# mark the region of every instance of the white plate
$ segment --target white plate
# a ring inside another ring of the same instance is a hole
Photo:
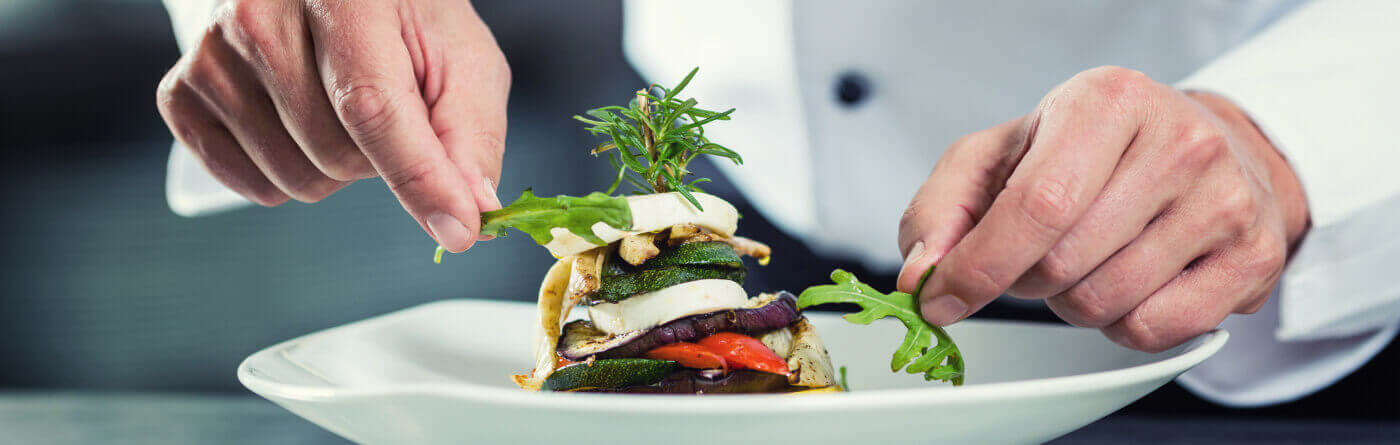
[[[966,358],[967,385],[960,387],[922,381],[921,376],[889,372],[891,353],[903,337],[903,326],[887,318],[870,326],[853,325],[829,314],[810,314],[837,365],[847,365],[851,393],[806,395],[737,395],[705,397],[524,392],[515,388],[507,376],[527,371],[531,365],[528,326],[536,319],[533,304],[470,300],[433,303],[323,331],[269,347],[247,358],[238,369],[239,380],[253,391],[307,419],[353,441],[368,443],[576,443],[643,444],[764,442],[849,443],[892,442],[1017,443],[1046,441],[1077,429],[1136,400],[1209,357],[1224,344],[1229,334],[1217,329],[1173,350],[1157,354],[1138,353],[1112,344],[1095,331],[1042,324],[969,320],[949,329]]]

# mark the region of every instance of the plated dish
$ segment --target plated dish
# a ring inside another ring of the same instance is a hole
[[[867,326],[852,324],[831,313],[810,313],[805,316],[820,332],[832,358],[847,367],[850,391],[807,396],[752,394],[695,397],[619,394],[523,392],[506,376],[531,368],[529,324],[537,318],[536,304],[482,300],[445,300],[321,331],[273,345],[248,357],[237,370],[238,378],[247,388],[303,417],[357,443],[574,443],[594,437],[612,444],[713,443],[720,434],[725,442],[771,442],[776,433],[787,443],[1040,443],[1081,427],[1134,401],[1212,355],[1226,342],[1226,332],[1215,331],[1164,353],[1150,354],[1121,348],[1093,330],[1053,325],[971,319],[948,328],[961,347],[978,353],[966,356],[970,373],[962,387],[928,383],[922,375],[889,372],[890,345],[907,331],[901,323],[885,318]]]
[[[520,388],[532,391],[670,394],[802,393],[843,391],[843,386],[817,329],[801,313],[804,307],[827,303],[855,303],[865,309],[847,319],[864,325],[883,317],[898,317],[909,330],[894,356],[892,371],[901,369],[960,385],[964,374],[961,352],[942,329],[923,323],[910,294],[878,292],[844,271],[833,272],[834,284],[808,288],[799,296],[779,289],[752,296],[741,286],[748,271],[743,256],[765,266],[773,253],[766,244],[736,235],[739,214],[731,204],[700,189],[706,178],[689,179],[688,163],[701,156],[713,156],[742,164],[740,154],[705,137],[705,125],[730,119],[733,109],[721,112],[699,108],[697,99],[680,96],[699,69],[695,69],[672,89],[656,85],[637,91],[627,105],[600,107],[575,118],[604,140],[590,151],[594,156],[605,154],[618,173],[608,190],[580,196],[539,197],[529,189],[507,207],[482,214],[482,234],[506,237],[508,227],[527,233],[558,260],[546,273],[538,293],[537,318],[531,325],[533,368],[510,377]],[[576,306],[585,306],[587,318],[565,323]],[[631,196],[613,195],[624,183],[634,189]],[[443,251],[440,247],[434,261],[441,262]]]

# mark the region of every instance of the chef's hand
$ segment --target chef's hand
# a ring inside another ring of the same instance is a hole
[[[1285,160],[1241,111],[1217,95],[1180,92],[1129,69],[1106,67],[1084,71],[1052,90],[1030,115],[960,139],[946,151],[912,201],[901,223],[899,242],[906,259],[898,283],[898,289],[912,293],[925,269],[938,265],[919,297],[923,317],[938,326],[958,322],[1004,293],[1020,298],[1043,299],[1059,317],[1075,325],[1097,328],[1116,343],[1152,353],[1169,348],[1216,327],[1228,314],[1255,312],[1271,294],[1290,250],[1308,227],[1307,205],[1298,181]]]
[[[493,190],[500,176],[510,71],[489,30],[465,0],[227,0],[197,47],[185,54],[163,79],[157,92],[159,110],[175,137],[195,154],[212,175],[234,191],[259,204],[273,207],[290,199],[314,203],[355,180],[382,176],[404,207],[439,244],[456,253],[474,244],[479,228],[479,212],[501,207]]]

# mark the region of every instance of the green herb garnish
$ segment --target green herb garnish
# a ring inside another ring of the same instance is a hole
[[[535,196],[528,188],[517,200],[501,209],[482,213],[482,235],[505,236],[505,228],[512,227],[528,234],[539,244],[546,244],[554,238],[549,229],[563,227],[593,244],[605,245],[594,233],[591,227],[600,221],[619,230],[628,230],[632,224],[632,217],[627,200],[622,197],[616,197],[597,192],[581,197],[561,195],[545,198]]]
[[[735,151],[709,141],[704,135],[704,125],[719,120],[728,120],[734,109],[718,112],[696,108],[697,102],[694,98],[681,99],[677,97],[699,70],[697,66],[681,82],[671,89],[656,85],[638,91],[627,106],[607,106],[586,111],[589,118],[577,115],[573,118],[589,125],[587,129],[592,134],[605,136],[608,140],[592,148],[592,155],[607,152],[609,161],[619,173],[605,193],[610,195],[625,181],[635,187],[638,193],[680,192],[697,209],[704,210],[691,192],[702,192],[697,184],[711,181],[707,178],[698,178],[688,183],[684,182],[689,162],[702,154],[728,158],[736,164],[742,164],[742,158]]]
[[[633,185],[638,193],[679,192],[700,211],[704,209],[691,192],[703,192],[696,184],[710,182],[709,178],[697,178],[685,184],[688,163],[700,155],[720,156],[742,165],[742,158],[735,151],[709,141],[704,135],[704,125],[719,120],[728,120],[734,109],[718,112],[698,108],[694,98],[681,99],[677,97],[699,71],[697,66],[675,87],[668,89],[655,84],[638,91],[626,107],[608,106],[586,111],[592,119],[578,116],[574,118],[589,125],[587,131],[610,139],[592,149],[592,155],[608,152],[609,161],[619,172],[607,192],[596,192],[582,197],[560,196],[540,199],[528,189],[515,201],[499,210],[482,213],[482,235],[504,236],[506,227],[514,227],[528,234],[539,244],[544,245],[553,239],[550,228],[562,227],[596,245],[605,245],[592,231],[592,225],[602,222],[618,230],[629,230],[633,222],[626,198],[611,196],[623,181]],[[444,250],[440,245],[434,253],[434,262],[440,264]]]
[[[908,330],[902,343],[893,356],[890,369],[895,372],[907,365],[906,372],[911,374],[924,373],[926,380],[950,381],[953,385],[962,385],[964,377],[964,364],[957,346],[942,328],[926,323],[920,315],[914,295],[902,292],[882,293],[870,286],[860,282],[853,274],[839,269],[832,272],[831,277],[835,284],[810,287],[802,292],[797,301],[798,308],[830,303],[854,303],[861,307],[863,311],[843,316],[847,321],[859,324],[868,324],[878,319],[891,316],[900,320]],[[931,339],[936,336],[939,343],[933,347]],[[927,280],[928,272],[922,280]]]
[[[531,236],[537,244],[543,245],[553,240],[552,228],[562,227],[596,245],[606,245],[604,241],[596,236],[592,229],[595,224],[601,222],[620,230],[628,230],[632,225],[632,216],[626,198],[609,196],[599,192],[580,197],[562,195],[544,198],[535,196],[531,189],[526,189],[517,200],[501,209],[482,213],[482,225],[481,234],[501,237],[506,235],[506,228],[513,227]],[[440,263],[444,250],[440,245],[434,253],[434,263]]]

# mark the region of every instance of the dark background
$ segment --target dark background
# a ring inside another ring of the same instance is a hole
[[[154,85],[179,55],[159,1],[0,0],[0,166],[0,199],[5,203],[0,254],[0,394],[74,393],[248,394],[233,378],[241,358],[265,346],[298,335],[445,297],[532,300],[540,275],[552,260],[545,255],[519,255],[538,250],[524,235],[484,244],[437,267],[429,261],[433,245],[378,181],[359,182],[314,206],[291,203],[275,209],[252,208],[190,220],[173,215],[165,205],[164,180],[170,137],[154,106]],[[643,83],[621,56],[620,4],[610,1],[479,1],[477,7],[503,47],[515,74],[502,196],[533,185],[541,194],[594,189],[610,180],[605,162],[577,162],[592,139],[567,117],[598,104],[614,103]],[[1209,405],[1172,384],[1124,410],[1134,415],[1400,420],[1397,349],[1394,344],[1370,364],[1332,388],[1292,404],[1241,411]],[[893,288],[893,277],[864,271],[854,264],[812,256],[800,243],[775,230],[717,175],[712,189],[740,205],[746,235],[770,242],[783,260],[752,272],[751,289],[799,288],[822,280],[832,267],[852,268],[878,287]],[[1051,321],[1046,311],[995,305],[981,316]]]

